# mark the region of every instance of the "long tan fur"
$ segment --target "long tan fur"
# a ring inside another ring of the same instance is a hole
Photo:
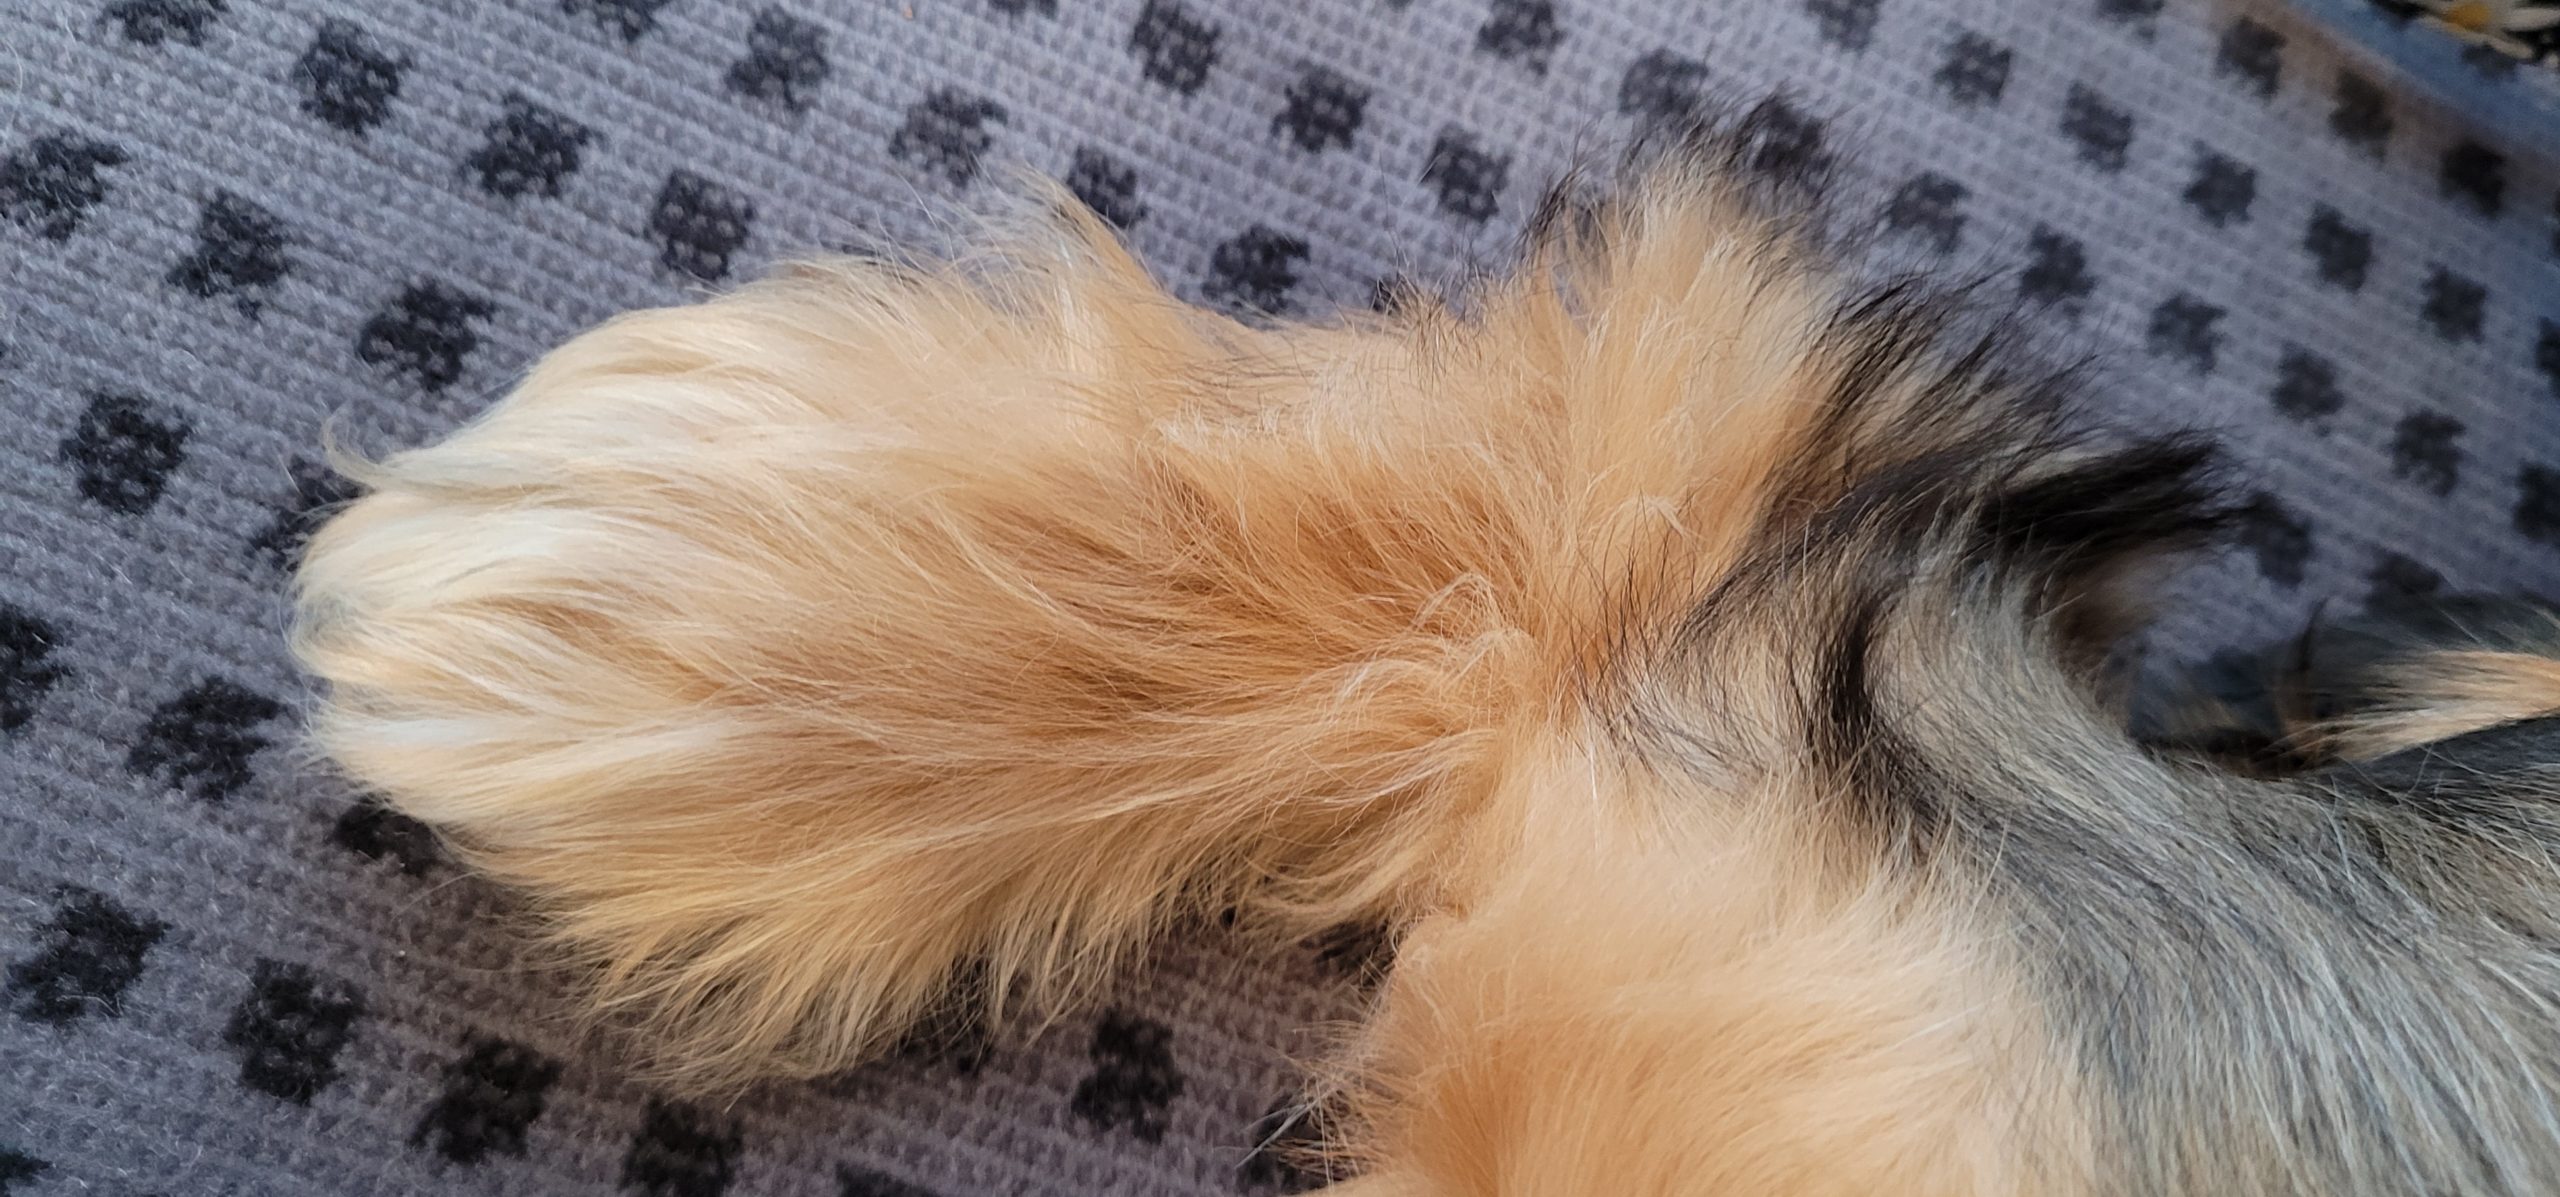
[[[1505,778],[1572,745],[1645,629],[1675,616],[1734,554],[1838,366],[1815,351],[1833,295],[1770,259],[1792,252],[1711,176],[1667,174],[1588,248],[1550,254],[1450,314],[1260,332],[1166,298],[1088,216],[1067,215],[999,258],[934,273],[849,261],[818,263],[703,306],[624,317],[549,356],[506,403],[446,442],[352,470],[371,491],[312,540],[302,574],[301,656],[332,688],[314,731],[325,753],[537,900],[558,942],[595,964],[599,1007],[639,1015],[658,1071],[695,1086],[839,1068],[884,1048],[965,976],[1001,1011],[1059,1009],[1175,916],[1236,902],[1273,933],[1524,901],[1516,860],[1534,799]],[[1788,850],[1690,897],[1705,936],[1727,904],[1874,908],[1821,942],[1586,941],[1587,960],[1518,961],[1566,986],[1622,986],[1642,1004],[1656,950],[1729,956],[1738,1005],[1680,1040],[1735,1082],[1731,1133],[1779,1137],[1735,1178],[1805,1177],[1945,1086],[1985,1086],[1963,979],[1991,967],[1927,899],[1884,877],[1802,873]],[[1979,1161],[2016,1152],[1934,1118],[1894,1129],[1880,1162],[1932,1156],[1930,1192],[2005,1192]],[[1545,835],[1620,839],[1649,802],[1591,793]],[[1811,1110],[1852,1102],[1840,1131],[1805,1138],[1756,1097]],[[1455,953],[1508,934],[1488,921],[1430,950]],[[1841,1042],[1798,998],[1865,1025]],[[1438,1000],[1409,966],[1397,1009]],[[1395,1084],[1447,1084],[1382,1059]],[[1661,898],[1631,879],[1624,903]]]
[[[2114,443],[2072,430],[2061,409],[2076,383],[1963,334],[1961,301],[1911,284],[1847,291],[1783,202],[1795,156],[1745,123],[1737,135],[1702,133],[1611,203],[1550,209],[1519,272],[1440,305],[1316,325],[1255,327],[1175,302],[1070,201],[990,256],[942,266],[821,261],[700,306],[628,315],[552,353],[504,403],[444,442],[349,468],[368,492],[312,538],[300,576],[299,654],[329,688],[313,729],[325,755],[526,895],[659,1078],[698,1090],[835,1070],[879,1053],[958,996],[979,1016],[1036,1018],[1069,1008],[1165,927],[1221,909],[1273,938],[1380,920],[1406,933],[1375,1013],[1327,1072],[1350,1191],[1387,1197],[1502,1193],[1923,1194],[2546,1192],[2560,1183],[2560,957],[2560,826],[2544,772],[2440,779],[2426,768],[2262,782],[2143,752],[2100,702],[2095,665],[2131,618],[2148,561],[2210,533],[2209,453],[2178,436]],[[2520,715],[2546,674],[2473,669],[2427,692]],[[2531,727],[2492,746],[2525,760]]]
[[[1194,905],[1250,897],[1294,927],[1360,917],[1414,899],[1514,744],[1563,714],[1626,620],[1666,586],[1631,561],[1707,569],[1772,463],[1817,297],[1716,293],[1750,245],[1698,212],[1668,207],[1585,313],[1540,282],[1491,298],[1481,324],[1260,333],[1173,303],[1082,215],[977,278],[828,262],[704,306],[622,318],[548,358],[509,402],[447,442],[356,471],[373,492],[314,539],[303,572],[302,656],[334,689],[316,733],[328,755],[472,849],[477,864],[544,897],[561,935],[606,965],[605,1000],[676,1012],[666,1063],[701,1080],[833,1068],[876,1048],[966,966],[1042,1001],[1086,982],[1166,916],[1177,893]],[[1707,338],[1754,347],[1702,360],[1688,350]]]

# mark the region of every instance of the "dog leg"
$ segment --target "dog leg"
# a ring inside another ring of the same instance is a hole
[[[2150,738],[2168,747],[2200,750],[2251,771],[2286,773],[2343,761],[2365,761],[2501,725],[2560,713],[2560,612],[2535,599],[2457,595],[2403,602],[2346,620],[2316,620],[2302,635],[2189,681],[2183,694],[2161,706]]]
[[[1168,299],[1087,216],[1062,214],[1005,262],[928,273],[854,262],[824,264],[698,307],[633,314],[579,338],[540,363],[511,398],[445,442],[348,469],[370,490],[313,538],[300,574],[299,655],[330,691],[314,722],[318,748],[355,778],[442,831],[475,866],[532,894],[559,939],[595,966],[599,1008],[640,1016],[670,1078],[717,1087],[759,1074],[826,1072],[882,1049],[966,976],[995,1010],[1041,1012],[1069,1003],[1171,918],[1238,905],[1284,935],[1390,911],[1454,844],[1500,745],[1533,651],[1520,630],[1518,529],[1486,494],[1505,479],[1465,445],[1410,453],[1394,442],[1435,426],[1397,414],[1417,369],[1360,328],[1263,334]]]

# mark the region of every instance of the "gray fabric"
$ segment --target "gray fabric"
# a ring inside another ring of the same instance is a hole
[[[2396,89],[2286,11],[2183,0],[1797,0],[1771,5],[1519,0],[914,0],[15,0],[0,19],[0,869],[0,1194],[1220,1192],[1289,1182],[1248,1159],[1310,1021],[1343,1010],[1349,983],[1316,953],[1246,960],[1205,932],[1126,984],[1116,1006],[986,1054],[923,1056],[713,1109],[663,1104],[556,1023],[559,992],[503,929],[504,903],[291,757],[292,705],[304,694],[278,642],[296,513],[334,494],[310,465],[331,412],[359,445],[416,443],[488,404],[539,351],[623,307],[678,301],[793,252],[933,237],[937,204],[982,202],[1009,163],[1075,176],[1186,294],[1314,312],[1364,302],[1386,274],[1441,280],[1499,261],[1542,184],[1698,88],[1746,100],[1783,88],[1849,162],[1848,206],[1885,216],[1887,258],[1985,272],[2060,340],[2101,351],[2120,420],[2225,427],[2266,496],[2243,549],[2205,571],[2162,636],[2167,655],[2194,655],[2294,626],[2314,605],[2421,587],[2560,589],[2560,274],[2553,259],[2554,167]]]

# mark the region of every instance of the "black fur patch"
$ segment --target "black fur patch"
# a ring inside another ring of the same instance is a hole
[[[2211,543],[2234,519],[2216,484],[2217,450],[2193,435],[2112,438],[2077,424],[2078,372],[2042,366],[2013,348],[1966,288],[1947,289],[1903,278],[1851,298],[1830,321],[1817,354],[1830,366],[1821,406],[1772,488],[1751,547],[1690,613],[1672,639],[1709,676],[1728,628],[1786,638],[1782,659],[1798,662],[1797,697],[1808,759],[1837,776],[1838,816],[1904,851],[1931,851],[1955,825],[1957,794],[1937,749],[1917,739],[1893,704],[1894,680],[1963,666],[1937,665],[1902,623],[1905,612],[2017,603],[2067,672],[2090,679],[2136,618],[2117,588],[2133,565]]]
[[[2028,480],[1996,496],[1983,508],[1982,543],[2010,563],[2029,565],[2066,584],[2132,555],[2198,547],[2228,527],[2232,513],[2218,503],[2211,477],[2220,457],[2214,446],[2200,437],[2173,435],[2137,442],[2106,455],[2082,461],[2068,469]]]

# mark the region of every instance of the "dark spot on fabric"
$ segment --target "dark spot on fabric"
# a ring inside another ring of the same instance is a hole
[[[14,732],[31,723],[40,703],[70,671],[55,657],[63,635],[48,622],[25,610],[0,603],[0,733]]]
[[[1474,223],[1484,223],[1499,212],[1501,194],[1507,184],[1511,161],[1510,155],[1489,152],[1468,132],[1454,127],[1443,129],[1426,162],[1421,180],[1435,192],[1440,212]]]
[[[444,860],[435,832],[421,821],[387,807],[377,800],[367,799],[350,804],[333,823],[330,838],[333,843],[363,858],[394,863],[405,876],[422,876]]]
[[[2465,140],[2446,151],[2440,164],[2439,185],[2443,195],[2465,203],[2484,217],[2496,217],[2501,210],[2506,190],[2505,155],[2477,142]]]
[[[2247,221],[2256,192],[2256,171],[2228,157],[2212,151],[2200,149],[2193,178],[2183,198],[2206,222],[2217,228]]]
[[[465,160],[467,168],[477,175],[481,188],[490,195],[510,200],[528,195],[556,198],[562,193],[563,182],[580,166],[582,153],[594,136],[591,129],[565,115],[536,104],[520,94],[506,96],[501,115],[484,128],[484,143]]]
[[[2408,414],[2396,426],[2390,450],[2393,475],[2440,497],[2449,494],[2457,482],[2463,454],[2457,441],[2465,425],[2441,412],[2419,411]]]
[[[735,1179],[744,1144],[743,1130],[735,1118],[717,1117],[689,1105],[652,1099],[624,1160],[620,1183],[624,1189],[648,1197],[722,1197]]]
[[[2097,93],[2082,85],[2074,84],[2066,97],[2061,124],[2062,133],[2072,142],[2081,161],[2107,173],[2119,172],[2127,165],[2134,132],[2134,119],[2130,113],[2109,103]]]
[[[1213,302],[1234,311],[1278,314],[1288,311],[1291,293],[1298,281],[1298,265],[1308,258],[1310,250],[1305,241],[1258,224],[1218,245],[1212,252],[1210,276],[1203,286],[1205,296]]]
[[[283,704],[221,678],[208,678],[155,708],[126,757],[126,767],[135,774],[154,777],[202,802],[222,803],[236,796],[253,781],[252,760],[271,741],[257,728],[286,714]]]
[[[121,515],[135,516],[148,512],[160,500],[172,475],[183,464],[190,428],[175,414],[137,395],[94,393],[70,434],[57,443],[58,459],[71,469],[77,491],[85,498]]]
[[[2475,342],[2481,339],[2487,295],[2484,285],[2441,267],[2435,267],[2425,285],[2421,317],[2441,338],[2453,342]]]
[[[755,203],[740,192],[693,172],[680,169],[672,172],[652,205],[647,224],[649,234],[659,247],[659,263],[673,272],[703,282],[714,282],[728,276],[735,256],[748,239],[755,215]]]
[[[245,316],[255,317],[277,283],[288,273],[287,236],[282,221],[267,209],[230,192],[218,192],[200,208],[194,249],[172,267],[165,277],[171,285],[200,298],[226,298]]]
[[[104,17],[119,24],[127,40],[144,46],[157,46],[174,40],[190,47],[203,47],[208,31],[216,20],[227,11],[227,0],[117,0],[104,10]]]
[[[1649,122],[1684,119],[1694,114],[1703,100],[1707,68],[1703,63],[1665,48],[1658,48],[1634,60],[1622,74],[1617,95],[1618,112]]]
[[[1075,1089],[1070,1105],[1075,1115],[1100,1130],[1124,1130],[1145,1143],[1160,1143],[1167,1129],[1166,1115],[1171,1103],[1186,1089],[1171,1050],[1172,1032],[1162,1024],[1114,1010],[1103,1015],[1088,1051],[1093,1070]]]
[[[2038,226],[2030,235],[2028,264],[2019,273],[2018,286],[2021,299],[2042,306],[2073,306],[2093,293],[2096,281],[2089,269],[2085,249],[2080,242],[2048,227]]]
[[[382,51],[362,29],[350,22],[334,19],[323,22],[314,40],[294,66],[293,77],[302,92],[302,111],[344,132],[361,136],[388,118],[410,63],[407,58]]]
[[[655,29],[657,13],[674,0],[561,0],[561,11],[571,15],[585,14],[593,18],[597,24],[610,33],[620,36],[626,42],[633,42]]]
[[[2262,575],[2288,589],[2298,587],[2304,579],[2312,549],[2312,524],[2272,495],[2260,491],[2239,511],[2238,544],[2252,554]]]
[[[1492,0],[1488,19],[1479,27],[1474,44],[1479,52],[1523,65],[1542,76],[1547,70],[1553,50],[1563,41],[1563,32],[1553,0]]]
[[[2249,91],[2262,100],[2272,98],[2279,88],[2285,37],[2252,18],[2240,17],[2226,30],[2220,41],[2217,54],[2217,71],[2224,76],[2236,79]]]
[[[1362,122],[1370,90],[1325,67],[1309,67],[1284,90],[1285,106],[1272,122],[1273,133],[1286,135],[1299,149],[1310,152],[1351,145]]]
[[[435,280],[409,285],[383,309],[367,319],[360,330],[355,349],[358,360],[414,382],[429,392],[440,392],[461,378],[468,358],[481,342],[476,325],[495,314],[496,306],[492,302]]]
[[[2394,126],[2387,93],[2369,78],[2344,68],[2339,72],[2328,124],[2334,135],[2378,158],[2385,154]]]
[[[907,109],[904,122],[891,138],[891,156],[927,169],[956,187],[968,185],[979,173],[984,156],[993,147],[994,128],[1009,122],[1007,110],[995,101],[941,86]]]
[[[123,1013],[123,996],[142,975],[148,953],[166,936],[167,924],[135,914],[97,892],[74,887],[60,892],[52,916],[34,933],[35,952],[7,969],[5,991],[8,1008],[22,1019],[63,1027],[86,1017],[117,1018]]]
[[[778,105],[786,111],[797,113],[808,111],[831,72],[825,29],[779,9],[767,9],[756,17],[749,33],[747,55],[732,65],[724,79],[732,93]]]
[[[2223,334],[2218,326],[2225,310],[2188,294],[2172,295],[2152,310],[2145,341],[2153,353],[2182,361],[2199,373],[2209,373],[2215,368]]]
[[[48,240],[65,241],[80,227],[91,209],[107,196],[107,183],[101,172],[126,164],[129,154],[120,146],[68,133],[56,133],[36,137],[0,161],[0,215]]]
[[[1934,79],[1945,94],[1959,105],[1976,106],[1998,103],[2004,93],[2012,69],[2013,50],[1977,33],[1964,32],[1949,43]]]
[[[2276,382],[2269,394],[2271,403],[2280,414],[2297,421],[2313,422],[2332,415],[2343,408],[2345,400],[2338,383],[2335,365],[2326,358],[2296,346],[2287,346],[2278,364]]]
[[[2323,204],[2316,205],[2305,232],[2303,247],[2313,260],[2316,272],[2323,282],[2354,292],[2364,286],[2373,255],[2373,244],[2370,232],[2348,223],[2336,209]]]
[[[500,1039],[472,1035],[463,1054],[445,1067],[441,1092],[414,1130],[409,1141],[457,1164],[476,1164],[496,1154],[520,1159],[526,1155],[528,1131],[543,1112],[549,1091],[561,1074],[562,1064],[532,1049]]]
[[[1202,88],[1219,58],[1220,29],[1195,19],[1188,8],[1177,0],[1148,0],[1133,28],[1128,47],[1140,57],[1142,74],[1148,79],[1187,96]]]
[[[1138,179],[1136,169],[1094,146],[1076,148],[1065,182],[1070,191],[1090,209],[1115,228],[1126,230],[1134,227],[1144,219],[1148,208],[1137,199]]]
[[[236,1006],[223,1032],[223,1040],[241,1059],[240,1082],[250,1089],[303,1106],[339,1076],[337,1061],[365,1010],[361,995],[348,983],[320,976],[303,965],[261,959],[254,964],[250,990]]]

